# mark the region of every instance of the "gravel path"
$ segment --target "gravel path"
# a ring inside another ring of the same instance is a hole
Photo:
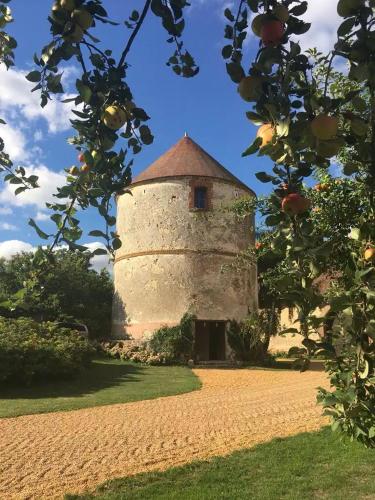
[[[195,369],[204,384],[201,390],[178,396],[58,413],[24,416],[0,420],[0,496],[1,500],[61,498],[65,492],[80,492],[92,488],[108,479],[172,466],[217,455],[222,455],[272,439],[318,429],[325,422],[315,402],[317,385],[326,385],[323,373],[313,371],[304,373],[285,371]]]

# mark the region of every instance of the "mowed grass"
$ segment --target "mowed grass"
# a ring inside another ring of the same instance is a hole
[[[157,473],[147,473],[128,478],[115,480],[104,484],[93,494],[80,496],[67,494],[66,499],[73,500],[88,500],[93,498],[104,500],[147,499],[158,500],[211,500],[224,499],[231,500],[240,499],[263,500],[308,500],[312,499],[343,500],[365,500],[375,499],[375,450],[367,450],[357,443],[343,442],[329,428],[319,432],[301,434],[291,438],[274,440],[268,443],[224,457],[199,462]]]
[[[93,362],[91,367],[74,379],[62,381],[53,381],[28,387],[0,386],[0,418],[31,414],[70,410],[150,399],[189,392],[201,388],[201,383],[189,368],[181,366],[147,366],[124,362],[112,359],[98,359]]]

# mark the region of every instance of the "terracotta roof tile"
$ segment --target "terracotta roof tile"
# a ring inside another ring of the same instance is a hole
[[[208,177],[220,179],[239,185],[243,188],[253,193],[251,189],[243,183],[205,151],[188,136],[184,137],[140,174],[134,179],[132,184],[135,184],[160,178],[191,176]]]

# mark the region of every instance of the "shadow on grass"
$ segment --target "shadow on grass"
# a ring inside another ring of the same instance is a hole
[[[91,366],[84,370],[76,377],[71,379],[57,380],[41,380],[29,386],[24,386],[9,384],[5,385],[0,385],[0,399],[34,399],[64,397],[78,397],[99,391],[99,390],[120,385],[124,382],[136,382],[140,378],[136,376],[142,374],[146,368],[140,366],[124,363],[118,360],[97,359],[92,362]]]

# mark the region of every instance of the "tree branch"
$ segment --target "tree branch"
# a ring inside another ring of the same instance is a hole
[[[48,249],[48,254],[52,254],[54,247],[58,244],[59,240],[60,237],[64,230],[66,226],[67,221],[71,214],[71,212],[77,199],[77,195],[74,195],[65,213],[65,216],[61,226],[55,236],[52,244]]]
[[[151,0],[146,0],[144,7],[136,26],[133,31],[126,45],[122,54],[119,62],[118,67],[119,68],[124,65],[125,60],[138,33],[145,19],[151,4]]]

